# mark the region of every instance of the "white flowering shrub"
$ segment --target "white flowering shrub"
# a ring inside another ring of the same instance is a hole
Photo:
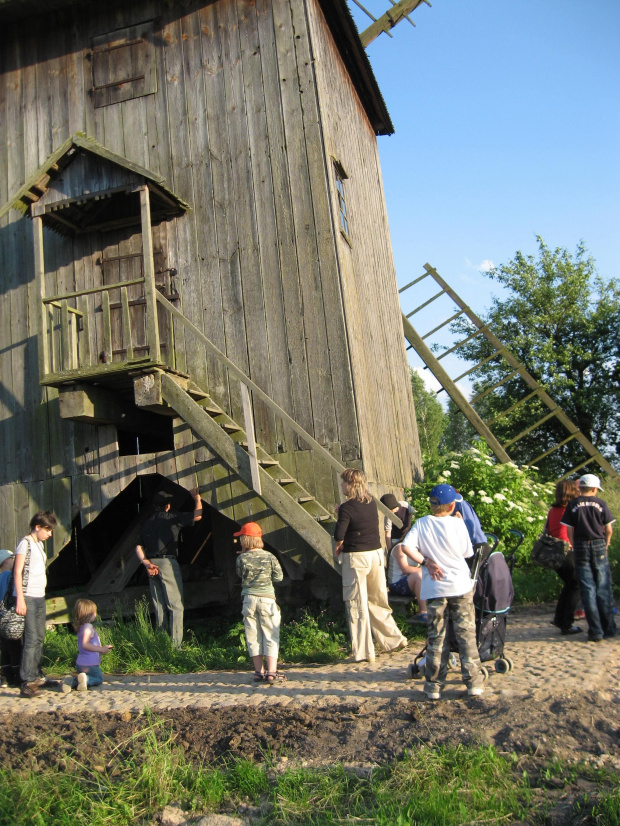
[[[469,502],[477,513],[484,531],[496,534],[501,540],[501,548],[507,555],[517,543],[508,531],[512,528],[520,531],[526,536],[516,555],[516,563],[520,565],[528,562],[532,545],[544,527],[546,516],[554,495],[553,483],[539,483],[537,471],[531,468],[521,468],[512,463],[503,464],[496,462],[486,444],[480,440],[473,448],[461,453],[451,453],[425,465],[425,480],[406,492],[416,511],[416,518],[430,513],[428,498],[430,490],[437,484],[450,484]]]

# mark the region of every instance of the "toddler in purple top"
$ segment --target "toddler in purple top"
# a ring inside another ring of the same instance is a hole
[[[102,655],[107,653],[112,649],[113,645],[102,645],[93,624],[97,616],[97,606],[93,601],[85,599],[78,599],[74,607],[74,621],[73,626],[77,633],[78,647],[78,654],[76,662],[77,678],[69,677],[63,683],[63,692],[67,692],[74,688],[80,691],[86,691],[88,687],[100,685],[103,681],[103,677],[100,665]]]

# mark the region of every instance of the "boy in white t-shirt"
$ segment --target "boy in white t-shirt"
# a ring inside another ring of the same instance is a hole
[[[458,495],[451,485],[442,484],[434,487],[429,496],[432,514],[417,520],[403,541],[403,550],[411,558],[423,566],[421,598],[427,600],[428,622],[428,636],[425,669],[425,694],[430,699],[439,699],[446,678],[449,655],[449,645],[446,637],[451,619],[459,650],[462,676],[470,696],[483,695],[483,678],[476,640],[475,616],[473,602],[473,582],[465,559],[473,555],[473,549],[466,526],[461,519],[451,519]]]

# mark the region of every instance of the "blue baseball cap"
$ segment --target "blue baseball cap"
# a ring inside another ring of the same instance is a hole
[[[429,501],[435,505],[443,505],[462,500],[462,498],[451,485],[445,484],[441,484],[434,487],[429,494]]]

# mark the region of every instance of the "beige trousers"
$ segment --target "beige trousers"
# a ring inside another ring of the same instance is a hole
[[[374,661],[375,655],[373,637],[381,651],[391,651],[406,642],[406,638],[400,632],[393,618],[390,606],[389,608],[382,549],[342,554],[343,597],[346,607],[353,654],[355,661]]]

